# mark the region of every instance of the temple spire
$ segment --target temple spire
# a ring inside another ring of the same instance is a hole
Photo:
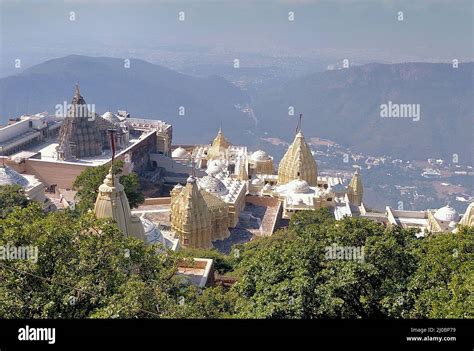
[[[302,115],[304,114],[300,113],[299,118],[297,125],[295,134],[300,133],[298,132],[302,132],[301,131]]]
[[[113,175],[113,169],[115,157],[115,136],[116,130],[112,129],[108,129],[108,131],[110,134],[110,138],[112,154],[111,159],[110,173],[112,174],[112,186],[113,186],[115,181],[114,180],[115,177]]]
[[[360,206],[362,202],[363,196],[363,186],[359,168],[356,168],[356,170],[349,184],[348,189],[348,195],[350,203],[357,206]]]
[[[191,175],[194,179],[195,177],[195,160],[193,156],[192,161],[192,173]]]
[[[302,114],[300,114],[295,137],[281,161],[278,168],[278,184],[285,184],[297,179],[305,180],[310,186],[317,186],[317,165],[310,148],[308,144],[307,144],[301,131],[301,124]]]

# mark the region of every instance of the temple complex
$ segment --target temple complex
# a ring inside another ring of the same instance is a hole
[[[417,228],[420,236],[434,232],[455,232],[458,225],[474,225],[474,204],[470,204],[462,217],[449,205],[436,210],[416,211],[397,210],[387,207],[385,213],[367,210],[364,203],[363,175],[357,166],[348,183],[340,176],[318,175],[318,166],[301,127],[301,116],[293,139],[279,164],[275,166],[273,157],[261,149],[251,152],[245,146],[231,144],[220,127],[211,143],[203,145],[172,145],[172,125],[159,120],[131,117],[127,111],[107,112],[100,115],[89,109],[77,86],[66,116],[50,116],[45,113],[22,116],[0,130],[0,146],[9,156],[2,158],[0,169],[0,185],[17,184],[23,188],[28,198],[43,203],[44,208],[49,208],[48,198],[60,194],[60,200],[66,208],[74,206],[74,195],[65,200],[63,194],[70,193],[75,178],[86,168],[111,164],[114,157],[107,132],[112,131],[118,152],[116,158],[124,161],[124,173],[135,172],[152,187],[159,183],[165,190],[156,197],[153,192],[138,209],[131,210],[124,189],[118,178],[109,172],[99,188],[94,210],[96,217],[112,219],[124,235],[134,237],[151,244],[158,243],[171,250],[182,248],[216,248],[227,253],[233,244],[248,241],[257,236],[268,236],[281,226],[285,226],[296,212],[328,208],[336,220],[354,216],[367,218],[384,224]]]

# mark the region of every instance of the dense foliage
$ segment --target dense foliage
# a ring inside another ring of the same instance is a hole
[[[0,318],[391,318],[470,318],[474,316],[470,291],[472,285],[474,228],[461,227],[457,234],[439,234],[417,240],[412,231],[394,227],[387,228],[366,219],[351,218],[336,222],[326,209],[296,214],[287,229],[279,231],[270,237],[235,246],[230,255],[224,255],[214,250],[185,250],[176,254],[123,236],[112,222],[96,219],[89,213],[82,214],[66,211],[44,214],[36,203],[24,205],[22,197],[0,221],[0,245],[38,246],[38,260],[0,260]],[[177,262],[188,257],[210,257],[215,260],[218,273],[238,278],[238,282],[230,288],[215,287],[202,290],[190,285],[177,274]],[[327,256],[327,247],[342,247],[359,248],[364,255],[351,259]]]
[[[0,187],[0,218],[4,218],[17,206],[22,207],[26,207],[29,202],[23,191],[22,187],[18,185],[4,185]]]
[[[74,180],[73,187],[77,192],[76,196],[79,201],[78,208],[82,213],[93,208],[97,197],[99,187],[103,182],[110,169],[110,165],[104,165],[97,167],[88,167]],[[133,172],[129,174],[120,176],[120,183],[124,186],[124,190],[129,202],[131,208],[136,207],[144,201],[144,196],[140,189],[140,183],[138,175]],[[121,174],[123,169],[123,161],[119,160],[114,162],[113,171],[115,175]]]

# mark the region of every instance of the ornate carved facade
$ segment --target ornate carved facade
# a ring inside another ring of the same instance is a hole
[[[357,168],[348,186],[347,193],[349,200],[350,204],[358,206],[360,206],[362,202],[363,196],[363,186],[360,174],[359,169]]]
[[[176,186],[171,194],[171,226],[179,238],[181,246],[192,248],[212,248],[212,225],[211,212],[202,194],[197,185],[195,177],[191,176],[188,179],[185,187]]]
[[[208,160],[219,159],[223,157],[225,157],[225,153],[226,153],[228,148],[231,144],[230,143],[225,137],[221,129],[219,129],[218,133],[207,153],[207,158]]]
[[[285,184],[291,182],[292,180],[299,179],[305,180],[310,186],[317,186],[317,167],[316,162],[307,143],[306,142],[301,131],[298,131],[293,142],[289,147],[279,165],[278,172],[278,184]]]
[[[97,156],[101,154],[103,150],[103,139],[101,135],[99,127],[96,121],[95,113],[91,113],[88,108],[84,99],[80,94],[79,87],[76,85],[76,91],[66,116],[61,127],[59,134],[58,158],[62,160],[67,160],[76,158],[91,157]]]
[[[96,200],[94,211],[97,218],[109,218],[114,220],[119,228],[125,236],[132,236],[142,240],[146,241],[145,233],[143,225],[139,217],[131,214],[129,203],[125,193],[123,185],[119,183],[118,177],[116,177],[112,174],[112,170],[111,168],[103,183],[99,188],[99,193]]]

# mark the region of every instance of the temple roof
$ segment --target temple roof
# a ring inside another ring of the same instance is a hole
[[[258,162],[267,161],[272,159],[265,151],[261,150],[257,150],[251,155],[250,159],[253,161]]]
[[[106,111],[102,116],[102,118],[113,124],[117,124],[121,122],[121,121],[116,115],[109,111]]]
[[[28,186],[29,185],[29,181],[24,177],[20,174],[11,168],[5,165],[0,165],[0,186],[7,185],[18,185],[24,188]]]
[[[179,147],[174,150],[173,149],[172,156],[174,158],[188,158],[190,156],[188,152],[183,147]]]
[[[278,172],[278,182],[281,184],[287,183],[299,177],[304,180],[305,180],[311,185],[317,185],[317,164],[311,152],[309,145],[307,144],[301,131],[298,131],[293,142],[289,147],[279,165]]]
[[[363,186],[359,170],[359,168],[357,168],[348,186],[348,190],[349,190],[353,193],[358,194],[363,192]]]
[[[434,217],[438,220],[444,222],[455,222],[459,221],[459,215],[457,211],[448,204],[446,206],[442,207],[439,209],[434,213]]]
[[[474,226],[474,202],[471,202],[467,208],[459,224],[469,226]]]
[[[227,208],[227,206],[225,202],[220,198],[204,190],[201,190],[201,194],[207,206],[210,210],[222,208]]]
[[[129,203],[125,193],[123,185],[119,182],[118,178],[112,172],[112,168],[110,168],[109,172],[105,178],[103,183],[99,188],[99,193],[97,197],[94,209],[94,212],[97,218],[109,218],[114,220],[119,228],[125,236],[132,236],[146,241],[144,226],[138,217],[131,214]]]
[[[199,187],[211,193],[215,193],[220,195],[224,195],[228,193],[228,191],[226,187],[222,181],[218,179],[213,176],[208,175],[198,179],[198,183]]]
[[[215,146],[221,148],[226,148],[230,146],[231,145],[230,143],[225,137],[223,133],[221,128],[220,128],[217,135],[214,140],[212,144],[212,146]]]
[[[207,154],[207,158],[210,160],[217,158],[220,158],[226,152],[227,148],[231,145],[230,143],[225,137],[221,129],[219,129],[218,133],[209,149]]]
[[[84,99],[80,93],[79,86],[80,85],[76,84],[75,94],[74,95],[71,102],[71,105],[68,111],[67,116],[70,117],[89,117],[89,113],[85,99]]]

